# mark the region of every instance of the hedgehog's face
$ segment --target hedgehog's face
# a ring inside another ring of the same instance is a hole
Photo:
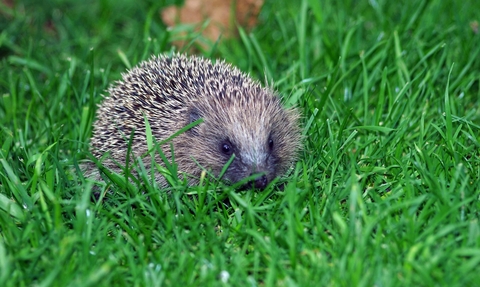
[[[299,134],[297,126],[297,113],[283,109],[278,99],[262,90],[257,90],[257,95],[246,100],[242,97],[243,101],[235,101],[229,100],[201,102],[194,103],[189,111],[187,122],[192,122],[202,117],[204,121],[184,134],[184,146],[190,146],[190,157],[204,167],[211,170],[218,177],[225,165],[232,159],[222,179],[231,183],[235,183],[250,178],[245,187],[254,187],[262,190],[277,176],[284,172],[293,161],[299,145]]]
[[[264,189],[277,175],[280,168],[278,165],[280,157],[276,151],[274,140],[270,137],[266,138],[261,136],[255,141],[245,144],[238,141],[239,139],[234,136],[230,137],[218,137],[217,144],[218,154],[226,165],[231,158],[232,160],[223,176],[224,180],[234,183],[250,178],[250,181],[245,182],[244,188],[254,187],[260,189]]]

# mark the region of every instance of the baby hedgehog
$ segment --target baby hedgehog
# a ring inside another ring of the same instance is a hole
[[[264,88],[241,71],[222,61],[213,63],[209,60],[194,56],[190,57],[178,54],[171,56],[163,55],[144,62],[122,75],[122,79],[107,90],[110,96],[105,99],[97,111],[91,142],[92,152],[97,159],[109,152],[109,157],[102,162],[104,166],[116,172],[123,172],[118,163],[125,165],[130,136],[133,131],[133,139],[130,147],[135,158],[148,154],[145,117],[150,125],[153,136],[159,141],[165,140],[181,129],[195,121],[203,119],[199,124],[172,139],[174,160],[181,174],[187,175],[188,184],[197,184],[203,167],[217,178],[230,158],[234,157],[221,179],[228,183],[235,183],[253,175],[254,179],[245,186],[263,189],[277,176],[285,172],[295,160],[300,144],[299,113],[294,109],[284,109],[274,91]],[[98,168],[91,162],[87,167],[87,176],[98,176]],[[172,159],[171,147],[168,143],[161,147],[167,158]],[[168,185],[166,179],[160,174],[155,174],[156,181],[162,186]],[[149,166],[150,158],[147,156],[142,159]],[[156,163],[162,163],[161,157],[155,156]]]

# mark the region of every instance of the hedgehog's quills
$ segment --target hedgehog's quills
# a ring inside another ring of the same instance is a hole
[[[218,176],[226,163],[234,154],[234,159],[223,176],[223,180],[229,183],[235,183],[253,175],[258,175],[250,185],[263,190],[276,177],[283,174],[294,162],[300,145],[300,131],[298,125],[299,116],[296,110],[283,108],[279,99],[272,90],[265,88],[237,69],[224,62],[213,63],[206,59],[181,55],[154,57],[122,75],[122,80],[115,83],[107,92],[111,95],[105,99],[97,111],[91,142],[91,150],[95,157],[100,158],[105,152],[110,152],[110,158],[103,161],[103,165],[120,174],[121,170],[114,162],[125,164],[129,137],[133,131],[132,151],[136,157],[147,153],[145,116],[148,120],[154,137],[159,141],[164,140],[187,125],[201,118],[203,122],[173,139],[175,161],[181,174],[187,174],[189,184],[197,184],[202,170],[199,165]],[[86,164],[86,175],[98,178],[98,168],[94,163]],[[162,186],[167,186],[165,178],[160,174],[155,174],[156,181]],[[170,146],[166,145],[162,149],[170,158]],[[149,163],[150,159],[146,157],[143,162]],[[156,163],[163,163],[158,156]]]

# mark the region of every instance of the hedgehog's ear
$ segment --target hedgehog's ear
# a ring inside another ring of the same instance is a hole
[[[201,118],[200,111],[196,108],[192,108],[191,110],[190,108],[189,115],[189,124],[190,124],[200,119]]]
[[[200,120],[202,117],[200,111],[195,107],[193,107],[189,110],[188,115],[188,125]],[[194,135],[198,135],[198,126],[200,123],[199,121],[198,123],[189,129],[188,132]]]

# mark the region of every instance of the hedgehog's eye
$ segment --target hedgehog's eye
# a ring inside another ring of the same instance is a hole
[[[233,153],[233,147],[230,141],[226,140],[226,141],[221,142],[220,146],[220,150],[224,155],[231,156]]]
[[[268,141],[268,146],[270,150],[270,152],[273,148],[274,144],[273,139],[270,138]]]

